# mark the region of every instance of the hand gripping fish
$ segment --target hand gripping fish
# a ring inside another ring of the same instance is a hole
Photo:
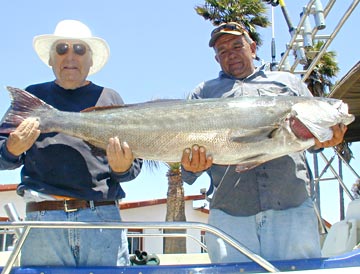
[[[11,106],[1,122],[11,127],[7,128],[0,128],[0,132],[9,133],[25,119],[32,116],[39,120],[41,133],[56,132],[80,138],[94,146],[105,150],[110,137],[118,136],[121,141],[126,141],[132,150],[135,157],[169,163],[180,161],[183,150],[195,144],[206,147],[208,153],[213,156],[213,162],[217,164],[234,164],[243,169],[248,169],[270,160],[295,152],[306,150],[314,145],[314,136],[322,142],[332,138],[331,126],[341,123],[348,125],[354,120],[354,116],[348,113],[347,105],[340,100],[314,97],[276,96],[246,97],[191,100],[171,100],[150,102],[96,109],[79,113],[59,111],[26,91],[17,88],[7,87],[12,99]]]

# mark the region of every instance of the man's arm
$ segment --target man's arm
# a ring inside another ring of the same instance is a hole
[[[28,118],[23,121],[14,131],[10,133],[8,138],[1,143],[0,152],[0,169],[4,170],[9,169],[14,169],[21,166],[23,163],[23,157],[25,152],[33,145],[40,134],[39,126],[39,122],[33,118]]]
[[[141,170],[143,161],[139,159],[134,159],[133,154],[130,147],[126,142],[120,143],[118,137],[109,138],[109,142],[106,151],[107,156],[112,178],[119,182],[124,182],[132,180],[137,177]]]

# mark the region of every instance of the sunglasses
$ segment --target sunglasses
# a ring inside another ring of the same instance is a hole
[[[72,46],[74,53],[80,56],[82,56],[86,53],[87,49],[86,45],[80,43],[72,44],[62,43],[58,43],[55,48],[57,54],[60,55],[65,55],[69,50],[71,46]]]
[[[211,37],[212,37],[221,32],[230,31],[237,31],[244,35],[244,36],[246,40],[249,44],[253,43],[253,41],[246,29],[243,25],[234,23],[227,23],[223,24],[214,29],[211,33]]]
[[[220,32],[224,30],[233,31],[239,31],[241,33],[246,33],[246,32],[245,28],[237,24],[228,23],[226,24],[220,25],[220,26],[216,28],[212,31],[211,35],[213,35]]]

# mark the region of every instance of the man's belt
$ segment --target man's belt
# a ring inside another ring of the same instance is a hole
[[[92,205],[96,207],[97,206],[112,205],[116,205],[116,201],[90,201],[74,199],[72,200],[64,200],[52,201],[32,202],[28,202],[26,205],[26,212],[42,211],[57,210],[62,210],[66,212],[71,212],[76,211],[80,209],[90,208]]]

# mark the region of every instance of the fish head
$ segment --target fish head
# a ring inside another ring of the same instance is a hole
[[[306,137],[312,135],[321,142],[323,142],[332,139],[333,133],[331,127],[340,124],[348,125],[353,122],[355,118],[354,115],[348,113],[348,105],[340,100],[327,98],[312,98],[312,100],[305,100],[302,102],[297,103],[292,106],[290,116],[293,117],[289,119],[295,124],[292,127],[295,133],[302,137]]]

